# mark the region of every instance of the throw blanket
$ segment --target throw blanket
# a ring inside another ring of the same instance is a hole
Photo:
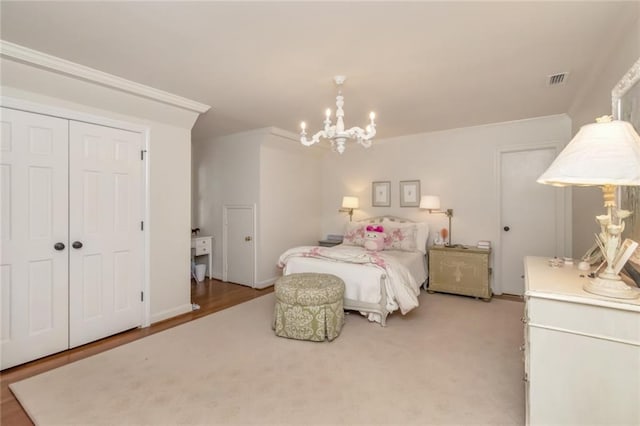
[[[278,267],[285,267],[289,259],[293,257],[307,257],[325,260],[331,262],[342,262],[362,265],[382,269],[386,275],[384,282],[387,295],[387,309],[390,313],[400,308],[403,315],[418,306],[419,287],[414,278],[405,266],[396,260],[392,255],[382,252],[375,252],[365,251],[362,247],[350,246],[343,246],[330,248],[311,246],[303,246],[290,249],[281,255],[278,262]]]

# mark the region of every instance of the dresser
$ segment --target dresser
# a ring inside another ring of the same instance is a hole
[[[489,301],[492,295],[489,280],[490,272],[489,263],[490,249],[485,249],[456,247],[434,246],[429,249],[429,277],[428,292],[443,292],[471,296]]]
[[[574,265],[551,267],[548,258],[525,257],[525,310],[522,320],[524,324],[524,376],[526,393],[526,422],[533,425],[567,424],[640,425],[640,299],[624,300],[595,295],[585,292],[582,288],[588,277]]]
[[[209,236],[202,236],[200,237],[192,237],[191,242],[191,253],[192,257],[196,258],[201,256],[206,257],[208,269],[207,270],[207,276],[212,279],[212,255],[213,237]]]

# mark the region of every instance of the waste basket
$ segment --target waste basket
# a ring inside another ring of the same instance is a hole
[[[207,265],[205,264],[196,264],[196,279],[199,283],[200,282],[204,281]]]

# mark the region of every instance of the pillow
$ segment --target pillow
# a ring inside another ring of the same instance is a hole
[[[415,243],[414,248],[408,251],[419,251],[424,254],[426,254],[426,248],[427,242],[429,235],[429,231],[428,224],[425,222],[414,223],[408,222],[403,223],[390,220],[386,217],[383,221],[383,225],[385,229],[385,233],[389,234],[394,228],[409,228],[416,227]]]
[[[365,227],[371,224],[358,222],[354,223],[350,222],[346,226],[343,238],[343,244],[347,245],[360,246],[364,246],[365,236]]]
[[[406,224],[402,224],[391,222],[386,222],[384,225],[385,232],[384,249],[389,250],[416,251],[417,249],[416,243],[417,239],[417,228],[416,224],[410,223]]]

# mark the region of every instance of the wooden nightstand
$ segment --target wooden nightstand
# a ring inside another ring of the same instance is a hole
[[[480,298],[484,301],[490,301],[492,294],[489,282],[490,271],[489,264],[490,249],[435,246],[429,249],[429,279],[428,292],[443,292],[471,296]]]
[[[342,241],[336,240],[328,240],[324,239],[326,240],[320,240],[318,241],[318,245],[324,247],[332,247],[336,245],[338,245],[342,243]]]

